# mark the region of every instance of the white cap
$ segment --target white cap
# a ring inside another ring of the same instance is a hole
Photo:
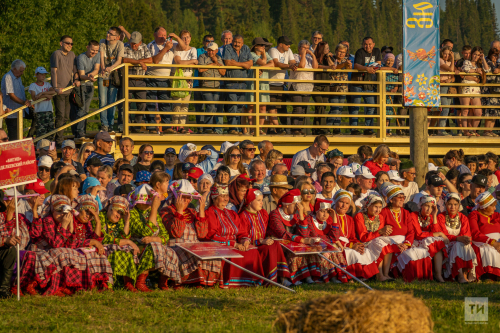
[[[358,171],[361,167],[362,166],[358,163],[354,162],[348,165],[352,168],[353,173],[357,173],[355,172]]]
[[[48,74],[49,72],[42,66],[38,67],[35,70],[35,74]],[[36,79],[36,76],[35,77]]]
[[[349,166],[341,166],[341,167],[337,169],[337,176],[341,175],[349,178],[354,178],[355,176],[353,173],[352,168]]]
[[[220,153],[223,154],[231,147],[239,144],[239,142],[234,143],[234,144],[227,141],[225,142],[223,142],[221,146]]]
[[[361,166],[355,173],[355,176],[362,176],[367,179],[373,179],[375,178],[372,174],[369,168],[365,166]]]
[[[395,170],[391,170],[387,172],[390,179],[391,180],[400,181],[400,182],[404,181],[404,179],[400,177],[399,172]]]
[[[207,45],[207,49],[210,49],[215,51],[218,50],[218,46],[215,42],[211,42]]]
[[[38,167],[42,166],[45,167],[51,168],[53,162],[52,158],[46,155],[41,157],[40,158],[38,162]]]
[[[428,171],[436,171],[439,169],[432,163],[428,163]]]
[[[46,139],[43,139],[39,141],[38,140],[36,148],[38,149],[42,149],[49,150],[51,143],[50,141]]]

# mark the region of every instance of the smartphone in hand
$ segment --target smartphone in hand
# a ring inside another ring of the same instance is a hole
[[[51,142],[49,149],[50,150],[55,150],[56,148],[56,144],[53,140],[53,142]]]

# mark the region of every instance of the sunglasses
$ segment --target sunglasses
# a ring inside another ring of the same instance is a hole
[[[109,32],[106,33],[111,36],[115,36],[115,37],[119,35],[116,35]]]
[[[255,152],[256,150],[256,148],[243,148],[248,151]]]
[[[189,176],[187,180],[192,183],[197,183],[197,179],[195,179],[190,177]]]
[[[50,170],[50,168],[44,167],[39,167],[39,169],[38,167],[39,171],[44,172],[49,172]]]
[[[241,158],[241,154],[231,154],[230,157],[233,158],[239,158],[237,159]]]
[[[146,154],[150,155],[148,154],[154,155],[154,151],[145,151],[142,153]]]
[[[65,44],[73,46],[73,43],[71,42],[62,42]]]
[[[483,166],[487,164],[484,163],[478,163],[479,166]]]
[[[3,137],[5,138],[0,138],[0,141],[3,142],[7,142],[8,141],[8,137]]]
[[[472,179],[471,179],[464,181],[464,183],[471,184],[472,184]]]
[[[85,153],[91,153],[94,151],[92,150],[87,149],[86,148]]]
[[[210,42],[214,42],[214,40],[205,40],[205,42],[210,43]]]
[[[305,189],[301,191],[301,194],[305,195],[310,194],[314,194],[316,193],[315,189]]]

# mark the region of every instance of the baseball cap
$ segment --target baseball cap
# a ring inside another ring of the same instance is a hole
[[[352,168],[353,173],[357,173],[355,172],[358,171],[361,167],[362,166],[358,163],[354,162],[348,165]]]
[[[41,139],[43,140],[38,141],[36,148],[38,149],[42,149],[49,150],[51,142],[50,141],[46,139]]]
[[[120,166],[119,171],[127,170],[128,171],[132,173],[133,173],[133,167],[129,164],[124,164]]]
[[[106,142],[110,142],[114,141],[111,137],[108,132],[104,131],[100,131],[95,137],[95,142],[102,140]]]
[[[360,168],[353,174],[356,176],[361,176],[367,179],[373,179],[375,178],[368,167],[364,166],[360,166]]]
[[[390,180],[394,180],[402,182],[404,179],[400,177],[399,172],[395,170],[391,170],[387,172]]]
[[[288,45],[290,45],[294,43],[286,36],[282,36],[278,38],[278,44],[282,43]]]
[[[164,155],[172,154],[176,155],[176,152],[174,148],[170,147],[168,148],[166,148]]]
[[[485,187],[485,188],[488,187],[488,178],[484,175],[483,175],[477,174],[479,175],[475,175],[472,179],[472,183],[473,183],[480,186]]]
[[[37,180],[36,182],[28,184],[25,186],[25,190],[34,190],[36,193],[41,194],[45,194],[50,192],[45,188],[45,185],[43,181],[41,180]]]
[[[210,49],[215,51],[218,50],[218,45],[214,42],[212,42],[207,45],[207,49]]]
[[[42,66],[38,67],[35,70],[35,74],[48,74],[49,72]],[[36,79],[36,76],[35,77]]]
[[[311,174],[315,172],[315,169],[311,167],[310,163],[306,161],[301,161],[296,164],[302,166],[304,169],[305,173],[311,173]]]
[[[138,31],[134,31],[131,35],[131,36],[129,40],[130,43],[136,44],[142,41],[142,34],[139,32]]]
[[[46,155],[41,157],[40,158],[38,162],[38,167],[44,167],[51,168],[53,162],[52,158]]]
[[[136,184],[138,184],[142,182],[149,182],[151,177],[151,173],[145,170],[140,170],[142,171],[137,172],[136,177]]]
[[[192,168],[196,166],[192,163],[187,162],[182,165],[182,170],[183,172],[187,172]]]
[[[97,157],[93,157],[87,162],[87,166],[103,166],[103,165],[102,161],[98,158]]]
[[[190,177],[194,179],[197,179],[203,175],[203,171],[199,168],[195,167],[191,168],[190,169],[188,172],[188,177]]]
[[[432,163],[428,163],[428,171],[436,171],[439,169]]]
[[[217,153],[218,153],[218,152],[213,145],[205,145],[200,149],[203,150],[211,150]]]
[[[300,165],[296,165],[292,167],[290,172],[292,176],[300,176],[305,175],[305,171],[303,167]]]
[[[438,187],[443,186],[445,186],[444,182],[438,175],[434,175],[429,178],[428,183],[430,185]]]
[[[337,176],[341,175],[349,178],[353,178],[356,176],[353,174],[352,167],[348,166],[341,166],[341,167],[337,169]]]
[[[64,140],[62,143],[61,148],[69,147],[73,149],[76,149],[76,146],[74,141],[72,140]]]
[[[120,196],[124,195],[128,196],[134,189],[134,187],[130,184],[125,184],[120,186],[115,189],[113,194],[116,195]]]

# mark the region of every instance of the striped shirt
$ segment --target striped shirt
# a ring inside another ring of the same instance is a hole
[[[112,167],[114,166],[115,160],[111,154],[104,155],[100,154],[99,154],[94,151],[89,155],[84,164],[84,169],[87,170],[87,163],[91,158],[95,157],[99,159],[104,165],[108,165]]]

